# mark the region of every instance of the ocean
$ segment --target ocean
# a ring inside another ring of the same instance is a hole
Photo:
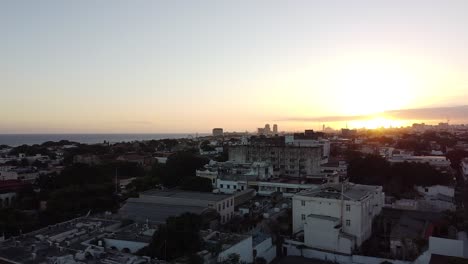
[[[0,134],[0,145],[17,146],[25,144],[27,145],[40,144],[49,141],[54,141],[67,140],[87,144],[103,143],[105,141],[112,143],[150,140],[169,139],[187,138],[199,136],[207,136],[207,133],[194,134],[172,133],[167,134]]]

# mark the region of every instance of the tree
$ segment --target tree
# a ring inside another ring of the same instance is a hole
[[[153,257],[157,257],[158,259],[171,260],[184,256],[190,256],[201,250],[201,240],[199,232],[200,230],[202,221],[200,216],[192,213],[185,213],[177,217],[171,217],[166,220],[166,224],[160,225],[157,232],[153,236],[152,240],[148,246],[140,250],[137,254]]]
[[[212,183],[210,179],[205,178],[201,177],[194,176],[192,177],[188,177],[182,180],[181,189],[184,190],[192,191],[207,192],[211,192],[213,188],[212,187]]]
[[[174,187],[181,184],[183,179],[186,178],[195,176],[195,171],[201,168],[208,163],[208,159],[195,154],[189,151],[181,151],[173,154],[169,156],[166,162],[166,169],[165,173],[161,176],[161,182],[166,186],[170,187]]]

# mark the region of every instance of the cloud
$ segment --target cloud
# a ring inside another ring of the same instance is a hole
[[[448,119],[453,120],[461,120],[466,121],[468,118],[468,105],[463,106],[449,107],[438,107],[428,108],[410,109],[396,110],[386,111],[385,114],[397,119],[418,120],[439,120],[443,121]]]
[[[466,122],[468,121],[468,104],[463,106],[447,107],[416,108],[414,109],[405,109],[384,111],[382,115],[390,118],[404,120],[434,120],[445,121],[448,119],[453,121]],[[353,116],[334,116],[312,117],[296,117],[284,118],[276,121],[297,122],[336,122],[355,121],[372,119],[375,115],[355,115]]]

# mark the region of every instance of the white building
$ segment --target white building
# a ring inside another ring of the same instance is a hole
[[[445,196],[453,198],[455,194],[455,190],[453,187],[449,186],[438,185],[435,185],[431,186],[416,186],[415,188],[418,193],[424,196],[432,196],[445,195]]]
[[[351,253],[353,249],[360,246],[365,240],[369,238],[372,232],[372,222],[375,216],[381,212],[384,202],[385,197],[381,186],[358,185],[358,184],[347,183],[345,184],[327,184],[318,189],[303,191],[293,196],[293,233],[297,234],[303,231],[304,235],[304,244],[308,247],[347,254]]]
[[[445,156],[423,156],[401,155],[395,155],[390,158],[387,160],[391,163],[411,162],[422,163],[428,163],[428,164],[437,168],[445,168],[449,167],[451,163],[450,162]]]
[[[461,165],[462,173],[465,180],[468,180],[468,158],[466,158],[462,160]]]

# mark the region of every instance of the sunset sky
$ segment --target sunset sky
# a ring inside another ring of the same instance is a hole
[[[413,121],[440,122],[450,118],[452,122],[468,122],[462,118],[468,115],[467,107],[458,107],[458,113],[421,111],[416,115],[391,110],[445,107],[468,105],[468,0],[405,0],[383,1],[376,0],[272,1],[210,1],[174,0],[122,1],[110,0],[80,1],[14,0],[0,2],[0,133],[108,133],[207,132],[216,126],[231,131],[252,131],[266,123],[278,123],[281,130],[319,129],[324,124],[338,128],[348,122],[350,126],[405,125]]]

